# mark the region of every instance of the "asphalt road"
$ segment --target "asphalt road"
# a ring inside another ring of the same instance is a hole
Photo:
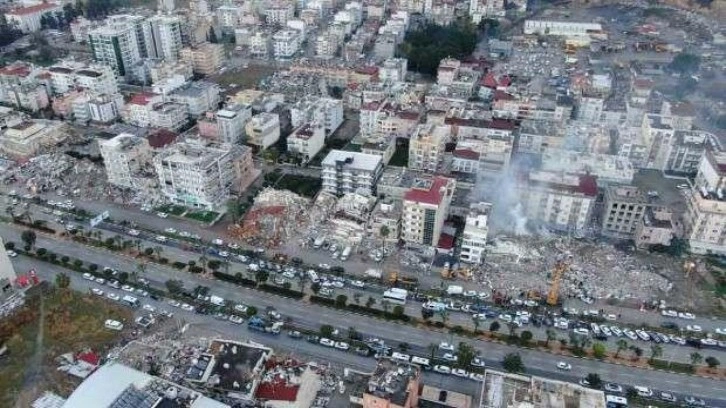
[[[102,267],[108,265],[120,270],[133,271],[137,269],[137,262],[129,257],[113,254],[109,257],[109,252],[88,247],[69,241],[47,240],[44,236],[39,236],[37,246],[75,258],[82,259],[89,263],[95,263]],[[185,281],[189,290],[200,284],[212,288],[212,293],[228,298],[224,293],[230,287],[227,283],[208,280],[171,268],[149,263],[146,274],[157,273],[160,288],[169,279],[181,279]],[[662,343],[663,359],[685,363],[690,362],[690,355],[694,348]],[[172,246],[167,242],[163,250],[162,256],[185,263],[191,260],[198,261],[201,254]],[[473,328],[471,315],[460,312],[450,312],[448,323]],[[346,294],[351,302],[355,292],[361,293],[363,301],[372,295],[380,305],[381,291],[361,291],[348,289],[336,289],[336,294]],[[20,229],[14,226],[0,225],[0,233],[7,239],[20,242]],[[545,327],[523,326],[519,331],[528,330],[532,332],[535,339],[546,339]],[[405,307],[406,313],[412,316],[420,316],[420,303],[409,301]],[[713,356],[722,361],[726,361],[726,351],[711,349],[700,351],[705,356]],[[52,225],[55,216],[34,210],[34,219],[47,219],[54,228],[62,229],[61,225]],[[141,247],[157,247],[162,245],[147,234],[143,233],[138,238],[148,238]],[[233,262],[230,267],[231,274],[240,271],[246,274],[247,270],[245,265]],[[612,337],[605,343],[610,350],[615,350],[617,338]],[[717,326],[719,322],[703,320],[704,329],[709,330],[713,326]],[[644,355],[648,355],[650,343],[639,342],[635,343],[644,350]],[[98,229],[104,238],[114,237],[117,233]],[[557,338],[569,339],[569,332],[557,330]],[[480,323],[480,328],[487,329],[493,318]],[[111,224],[109,227],[122,233],[126,230]],[[501,321],[502,331],[506,331],[506,325]],[[118,259],[115,264],[109,265],[112,259]]]
[[[323,324],[330,324],[345,333],[349,327],[353,327],[364,336],[372,336],[388,340],[389,345],[395,346],[402,341],[409,343],[413,354],[427,355],[427,346],[445,341],[457,344],[463,340],[476,348],[490,365],[496,366],[505,354],[516,350],[520,353],[530,373],[575,381],[595,371],[605,380],[624,384],[648,386],[655,389],[684,390],[704,398],[712,399],[717,404],[726,406],[726,382],[649,370],[625,367],[594,361],[558,356],[538,351],[518,349],[507,345],[485,342],[378,320],[363,316],[288,300],[257,291],[229,285],[221,282],[200,279],[196,276],[184,275],[184,283],[189,287],[199,284],[208,285],[213,293],[231,301],[254,305],[260,310],[272,307],[296,325],[317,329]],[[40,237],[38,242],[50,250],[57,250],[99,265],[112,265],[122,270],[132,270],[135,266],[134,260],[60,241],[53,241]],[[52,279],[52,275],[58,272],[57,267],[20,256],[13,260],[20,272],[34,267],[42,277]],[[175,273],[150,265],[145,276],[153,286],[161,285]],[[572,372],[563,373],[555,369],[558,361],[564,361],[572,364]],[[71,275],[74,286],[83,280],[77,275]],[[334,358],[341,352],[322,354]]]

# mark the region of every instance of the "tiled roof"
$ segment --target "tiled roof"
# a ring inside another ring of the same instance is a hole
[[[427,190],[418,188],[412,188],[407,191],[404,196],[404,200],[433,205],[439,205],[443,199],[444,195],[441,190],[447,186],[449,179],[443,177],[437,176],[432,179],[431,187]]]
[[[28,15],[53,9],[58,8],[58,6],[54,4],[46,3],[36,5],[22,8],[17,8],[8,12],[7,14],[20,16],[23,15]]]

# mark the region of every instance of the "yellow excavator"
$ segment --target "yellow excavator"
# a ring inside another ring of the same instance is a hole
[[[569,265],[564,260],[560,260],[556,262],[549,291],[547,298],[547,304],[551,306],[556,306],[559,301],[559,291],[562,278],[569,269]]]

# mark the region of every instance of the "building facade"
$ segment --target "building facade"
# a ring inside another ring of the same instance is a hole
[[[637,187],[627,186],[607,186],[605,189],[605,196],[602,226],[602,234],[608,236],[629,239],[633,238],[636,232],[637,227],[641,222],[648,206],[648,201],[645,196]]]
[[[459,259],[463,262],[474,264],[481,264],[484,260],[485,247],[488,239],[488,220],[491,209],[491,203],[480,202],[471,204],[469,212],[466,217],[465,225],[462,238],[461,249]]]
[[[103,158],[108,182],[113,185],[122,188],[137,189],[142,186],[141,180],[144,172],[152,170],[151,163],[151,149],[148,142],[145,138],[129,134],[122,133],[108,140],[99,140],[98,144],[101,155]]]
[[[402,239],[408,243],[432,246],[436,246],[440,238],[444,222],[448,216],[449,209],[453,196],[456,184],[455,180],[439,176],[416,179],[413,185],[404,195],[403,200],[402,233]]]
[[[311,122],[296,129],[287,137],[287,144],[288,152],[297,155],[304,165],[314,158],[322,149],[325,143],[325,130],[322,124],[315,122]]]
[[[339,150],[331,150],[322,162],[322,186],[323,190],[332,194],[339,195],[350,193],[360,192],[367,195],[373,195],[383,167],[381,156],[354,152],[350,152]]]
[[[687,202],[687,210],[684,221],[685,230],[691,252],[698,254],[709,254],[726,255],[726,195],[723,190],[726,186],[726,154],[709,152],[702,158],[693,188],[689,192]]]

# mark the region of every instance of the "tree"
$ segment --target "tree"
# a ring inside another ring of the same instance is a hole
[[[360,303],[361,298],[361,294],[357,292],[356,291],[353,295],[353,300],[356,305],[359,305]]]
[[[597,342],[595,343],[594,343],[592,347],[593,355],[596,359],[602,359],[605,357],[606,351],[606,347],[603,343]]]
[[[556,339],[556,333],[553,329],[549,328],[547,329],[546,330],[546,338],[545,347],[548,347],[550,341],[552,341]]]
[[[322,336],[328,338],[333,337],[334,328],[330,325],[321,325],[320,330],[321,337]]]
[[[643,350],[639,347],[631,345],[630,348],[633,354],[633,360],[637,360],[636,359],[641,357],[643,353]]]
[[[700,364],[703,360],[703,356],[699,353],[698,352],[694,352],[690,354],[691,365],[695,366]]]
[[[32,248],[35,244],[37,237],[35,232],[31,230],[24,230],[21,234],[21,239],[24,243]]]
[[[213,27],[210,27],[208,34],[208,41],[213,44],[218,43],[218,39],[215,31]]]
[[[448,312],[447,310],[442,308],[438,313],[442,323],[445,327],[448,320]]]
[[[709,368],[713,369],[719,366],[720,365],[720,361],[716,358],[712,356],[710,356],[705,358],[705,361]]]
[[[418,29],[407,32],[405,39],[399,50],[404,57],[408,58],[411,69],[424,74],[434,75],[441,60],[447,57],[461,59],[470,55],[476,49],[477,37],[476,27],[467,20],[454,23],[444,27],[436,24],[427,24]]]
[[[62,256],[60,260],[63,265],[67,264],[70,260],[70,258],[69,257],[64,255],[65,256]]]
[[[474,332],[475,334],[479,332],[479,328],[481,323],[479,318],[475,315],[472,315],[472,321],[474,328]]]
[[[154,248],[154,252],[157,259],[157,260],[160,259],[161,255],[163,252],[163,248],[160,246],[155,246]]]
[[[421,308],[421,315],[424,320],[427,321],[433,317],[434,316],[434,312],[432,310],[424,308]]]
[[[398,348],[403,352],[405,352],[409,350],[410,346],[407,342],[400,342]]]
[[[348,299],[346,295],[340,294],[342,295],[338,295],[335,300],[335,306],[339,308],[343,308],[346,306],[347,302]]]
[[[619,339],[616,343],[617,350],[614,358],[618,358],[621,351],[627,350],[629,346],[627,341],[623,339]]]
[[[218,260],[209,260],[207,263],[207,265],[211,270],[216,272],[221,266],[221,262]]]
[[[597,373],[589,373],[585,378],[585,380],[589,383],[589,387],[595,389],[600,389],[602,385],[602,381],[600,377]]]
[[[368,308],[372,308],[374,304],[375,306],[376,300],[371,296],[369,296],[366,302],[366,307]]]
[[[348,332],[348,338],[351,340],[358,340],[360,337],[360,335],[355,327],[349,327]]]
[[[386,239],[390,233],[390,229],[385,225],[382,225],[380,228],[379,233],[381,237],[382,241],[382,248],[385,255],[385,245]]]
[[[183,282],[179,280],[174,280],[170,279],[165,282],[165,285],[169,293],[173,294],[177,294],[181,292],[183,289]]]
[[[519,353],[510,353],[505,355],[502,361],[502,365],[504,369],[508,372],[513,373],[519,373],[524,372],[525,368]]]
[[[520,336],[520,340],[523,345],[526,345],[532,340],[533,336],[532,332],[526,330],[522,332]]]
[[[61,289],[66,289],[70,286],[71,280],[69,276],[65,273],[62,272],[57,275],[56,274],[55,280],[56,286]]]
[[[15,243],[11,241],[8,241],[7,243],[6,241],[4,246],[6,250],[14,250],[15,248]]]
[[[675,56],[671,63],[668,65],[669,69],[673,71],[682,75],[688,75],[695,74],[699,70],[701,59],[698,55],[682,52]]]
[[[465,342],[460,342],[456,352],[457,359],[456,363],[459,367],[468,368],[472,360],[476,355],[476,350],[472,346]]]
[[[652,344],[650,348],[650,361],[652,361],[661,356],[662,356],[663,352],[663,347],[658,344]]]
[[[80,269],[82,267],[83,263],[80,259],[76,259],[73,261],[73,265],[76,269]]]
[[[124,284],[128,282],[129,277],[129,273],[127,272],[120,272],[118,275],[118,279],[120,283]]]
[[[489,326],[489,331],[492,332],[497,332],[499,331],[501,326],[499,322],[497,321],[493,321]]]
[[[255,279],[258,284],[263,283],[267,281],[269,277],[269,273],[264,270],[260,270],[255,273]]]
[[[315,295],[317,295],[321,289],[322,287],[320,283],[316,282],[315,282],[311,285],[311,289]]]
[[[390,309],[390,305],[391,305],[389,301],[384,299],[384,300],[381,301],[381,306],[384,311],[384,312],[388,313],[389,309]]]
[[[400,318],[404,316],[405,315],[405,311],[404,307],[400,305],[395,305],[392,311],[392,313],[395,317]]]

